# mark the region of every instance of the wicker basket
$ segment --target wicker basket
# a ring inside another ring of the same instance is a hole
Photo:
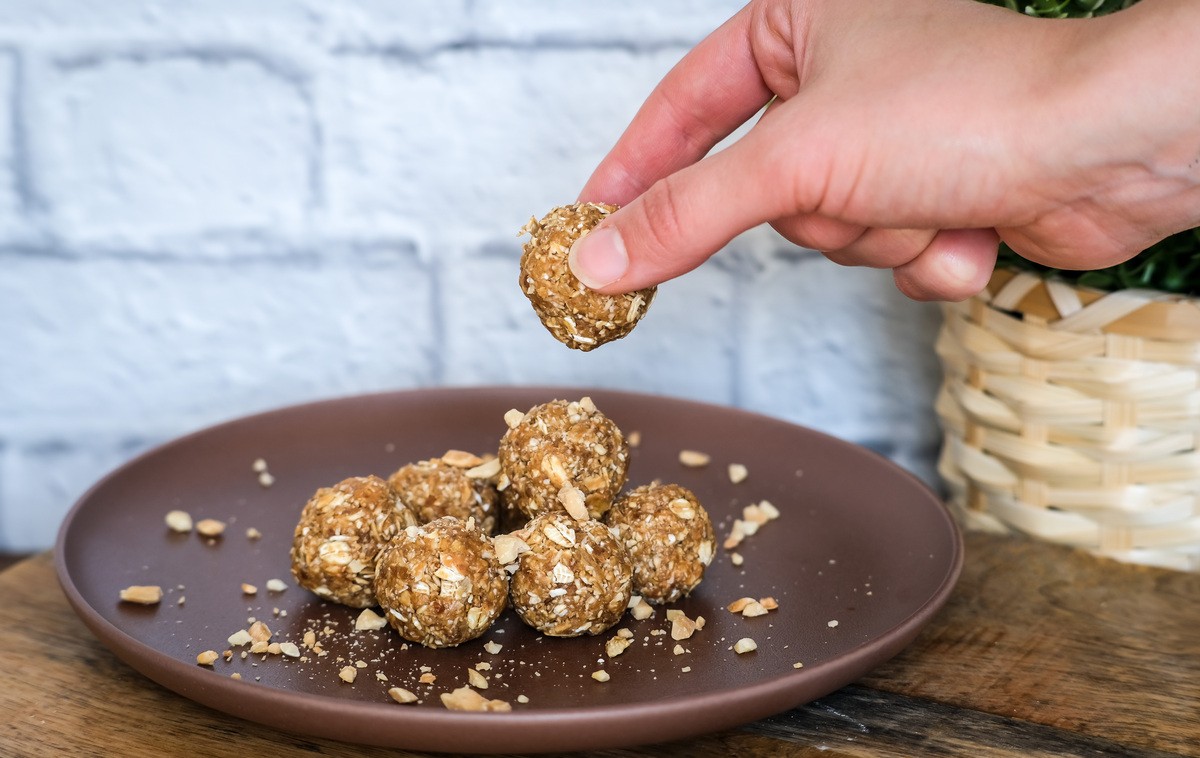
[[[1121,560],[1193,571],[1200,570],[1200,300],[1152,291],[1095,292],[1021,273],[998,271],[983,294],[964,303],[947,305],[937,347],[946,375],[936,406],[946,437],[938,468],[951,490],[953,506],[966,528],[1024,532],[1040,539],[1082,547]]]

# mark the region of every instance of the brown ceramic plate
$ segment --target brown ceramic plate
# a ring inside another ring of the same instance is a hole
[[[363,743],[438,751],[521,752],[600,748],[671,740],[730,727],[801,705],[853,681],[903,649],[946,600],[962,566],[961,536],[937,498],[914,477],[870,451],[804,428],[748,412],[674,399],[610,391],[551,388],[436,389],[362,396],[298,406],[237,420],[186,436],[142,455],[99,482],[76,505],[61,528],[56,553],[59,579],[74,609],[100,640],[131,666],[172,691],[221,711],[289,731]],[[300,507],[315,489],[354,474],[387,474],[406,462],[438,455],[449,448],[494,452],[507,409],[588,394],[625,432],[640,431],[643,443],[633,453],[629,482],[674,481],[692,489],[711,513],[721,541],[743,506],[767,498],[783,513],[740,546],[745,565],[737,569],[721,549],[701,586],[677,608],[708,623],[675,653],[662,610],[646,621],[622,620],[636,641],[622,656],[602,661],[606,636],[570,639],[540,638],[508,611],[485,637],[450,650],[404,649],[390,630],[354,633],[355,610],[325,603],[293,585],[287,552]],[[267,621],[277,640],[301,641],[305,630],[316,629],[328,656],[305,659],[255,655],[201,668],[194,659],[203,649],[226,650],[226,638],[253,617]],[[467,713],[444,710],[437,694],[465,684],[467,667],[490,662],[488,696],[512,702],[512,713]],[[229,522],[225,535],[214,543],[167,530],[163,515],[172,508]],[[733,615],[723,606],[742,596],[777,597],[779,609],[757,619]],[[156,608],[119,603],[118,591],[133,584],[161,584],[167,595]],[[689,470],[677,461],[683,447],[711,453],[710,466]],[[419,705],[397,705],[385,694],[389,686],[402,686],[422,696]],[[250,466],[257,457],[267,460],[275,485],[263,489]],[[735,486],[726,473],[730,462],[748,465],[750,477]],[[758,651],[738,656],[730,647],[743,636],[756,640]],[[364,661],[352,685],[338,679],[341,667]],[[279,594],[265,588],[273,577],[291,585]],[[422,666],[438,677],[433,685],[418,684]],[[605,684],[589,676],[602,667],[612,676]],[[258,585],[258,595],[243,596],[243,582]],[[504,645],[494,656],[483,649],[488,640]],[[250,526],[263,533],[255,542],[245,536]]]

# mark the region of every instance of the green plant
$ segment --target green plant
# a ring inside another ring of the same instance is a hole
[[[1112,267],[1090,271],[1067,271],[1048,268],[1022,258],[1005,245],[1001,245],[999,265],[1037,272],[1047,276],[1053,276],[1082,286],[1109,291],[1132,288],[1144,288],[1189,295],[1200,295],[1200,229],[1192,229],[1171,236],[1151,246],[1130,260]],[[979,0],[986,3],[1044,18],[1083,18],[1103,15],[1124,9],[1134,4],[1138,0],[1031,0],[1021,3],[1016,0]]]

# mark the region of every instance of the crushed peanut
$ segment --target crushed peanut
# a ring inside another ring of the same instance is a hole
[[[596,671],[591,674],[591,678],[599,682],[608,682],[611,677],[605,670],[601,669]]]
[[[564,507],[569,515],[577,521],[584,521],[590,518],[585,501],[584,492],[568,482],[564,484],[557,494],[557,499]]]
[[[705,453],[698,451],[685,449],[680,451],[679,456],[679,462],[686,467],[695,468],[706,466],[711,461],[711,456]]]
[[[195,524],[196,531],[203,536],[213,538],[221,536],[227,526],[224,522],[214,519],[204,519]]]
[[[467,477],[474,479],[490,479],[500,474],[501,466],[499,458],[492,458],[468,469],[464,472]]]
[[[511,711],[511,705],[504,701],[496,699],[490,700],[482,696],[475,690],[468,687],[460,687],[448,693],[441,693],[440,698],[444,706],[450,710],[490,712]]]
[[[254,527],[250,527],[246,529],[245,535],[249,540],[254,541],[258,540],[262,537],[262,533],[258,529]]]
[[[515,428],[524,419],[525,413],[515,408],[508,410],[504,415],[504,421],[509,428]]]
[[[745,617],[756,617],[765,615],[769,612],[762,604],[757,601],[751,601],[741,610],[741,615]]]
[[[272,633],[265,623],[256,620],[249,628],[248,633],[251,639],[256,642],[265,642],[270,640]]]
[[[353,666],[344,666],[339,672],[339,678],[346,683],[352,683],[355,681],[357,674],[357,669]]]
[[[252,464],[252,471],[256,473],[261,473],[267,471],[268,465],[264,458],[257,458]]]
[[[768,596],[769,597],[760,598],[758,602],[767,610],[776,610],[779,606],[775,598]]]
[[[242,583],[241,588],[242,593],[248,595],[253,595],[257,594],[257,587],[251,584],[246,583]]]
[[[745,465],[737,463],[733,463],[728,465],[728,473],[731,483],[738,484],[746,480],[748,476],[748,470]]]
[[[156,585],[148,585],[146,586],[134,585],[120,590],[119,596],[121,601],[131,603],[145,605],[156,605],[161,601],[163,594],[161,587]]]
[[[373,631],[385,628],[388,624],[387,619],[377,614],[371,608],[364,608],[358,616],[355,622],[355,631]]]
[[[631,644],[630,639],[622,636],[615,636],[606,642],[605,650],[606,654],[609,658],[613,658],[622,654]]]
[[[690,638],[697,629],[696,623],[682,614],[672,621],[671,635],[672,639],[677,641]]]
[[[249,632],[243,629],[236,632],[228,637],[227,640],[228,644],[232,647],[240,647],[254,642],[254,641]]]
[[[448,465],[457,468],[469,469],[483,464],[484,460],[475,454],[465,451],[452,449],[448,451],[441,456],[441,460]]]
[[[487,689],[489,685],[487,678],[483,676],[480,672],[475,669],[468,669],[468,681],[471,686],[480,689]]]
[[[280,652],[284,655],[289,657],[298,658],[300,655],[300,651],[295,643],[289,642],[279,643]]]
[[[398,687],[393,687],[387,690],[387,694],[396,702],[402,704],[414,703],[417,699],[417,696],[408,690]]]
[[[212,650],[206,650],[196,656],[196,661],[198,665],[211,666],[215,663],[219,656],[217,652]]]
[[[652,606],[643,599],[639,598],[639,602],[630,609],[630,613],[633,618],[640,621],[648,618],[654,614],[654,610]]]
[[[484,649],[489,653],[494,655],[500,653],[503,647],[502,645],[494,641],[490,641],[484,644]]]
[[[258,474],[258,483],[264,488],[270,488],[275,482],[275,478],[269,471],[264,471]]]
[[[282,592],[286,590],[288,586],[286,583],[278,579],[271,579],[266,582],[266,589],[271,592]]]
[[[735,644],[733,649],[738,655],[757,650],[757,644],[752,638],[740,638]]]
[[[742,597],[732,602],[726,606],[727,610],[733,613],[741,613],[748,604],[755,602],[754,598],[748,597]]]
[[[732,564],[736,567],[742,566],[744,562],[744,557],[740,553],[735,551],[730,553],[729,557]]]
[[[171,510],[165,516],[165,521],[167,526],[173,531],[179,533],[189,533],[193,527],[192,517],[186,511],[178,510]]]
[[[436,675],[429,672],[424,672],[419,678],[419,682],[423,684],[433,684],[436,680]]]

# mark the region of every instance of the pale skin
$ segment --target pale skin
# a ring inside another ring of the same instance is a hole
[[[766,222],[795,244],[821,251],[837,264],[891,269],[899,291],[916,300],[962,300],[982,290],[992,272],[1000,239],[1030,260],[1065,269],[1095,269],[1123,261],[1167,235],[1200,225],[1200,4],[1192,0],[1148,0],[1101,19],[1045,20],[966,0],[755,0],[687,54],[658,85],[581,191],[581,200],[625,205],[571,250],[571,268],[586,285],[606,293],[624,292],[657,284],[692,270],[745,230]],[[734,145],[710,155],[710,149],[769,103],[765,115]]]

